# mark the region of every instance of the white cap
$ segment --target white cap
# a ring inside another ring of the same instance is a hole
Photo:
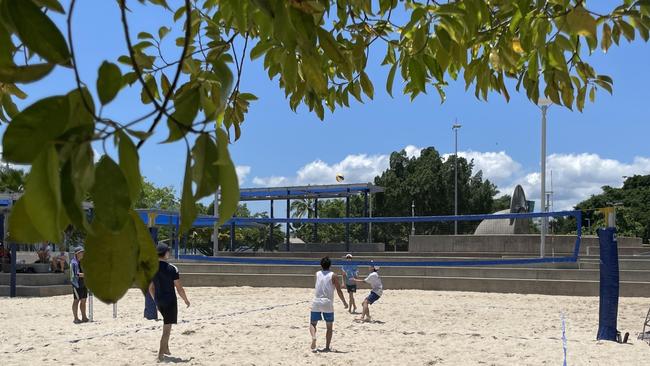
[[[345,255],[345,258],[352,258],[352,254],[349,253]]]

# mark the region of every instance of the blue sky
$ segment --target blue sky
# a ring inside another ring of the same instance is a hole
[[[253,103],[243,128],[242,138],[230,147],[233,157],[240,170],[244,188],[269,184],[303,184],[334,183],[334,172],[342,172],[350,183],[367,181],[386,167],[386,157],[393,151],[408,148],[415,155],[419,148],[433,146],[442,153],[454,152],[451,126],[456,118],[463,126],[459,136],[459,150],[484,170],[484,175],[497,183],[503,193],[510,193],[514,184],[523,184],[529,198],[539,199],[538,178],[540,155],[540,111],[522,95],[512,91],[509,104],[499,95],[491,95],[488,103],[476,100],[471,92],[464,92],[464,82],[452,82],[447,89],[447,100],[442,106],[436,92],[420,96],[413,102],[399,93],[400,83],[395,80],[394,99],[386,94],[384,87],[387,70],[378,66],[383,55],[383,49],[372,49],[369,73],[375,84],[375,99],[364,104],[353,102],[351,108],[338,110],[321,121],[303,107],[296,113],[291,111],[276,81],[269,80],[260,62],[246,62],[241,90],[255,93],[260,99]],[[601,185],[621,185],[623,175],[650,174],[650,150],[647,145],[650,134],[650,106],[648,100],[650,45],[642,42],[631,44],[623,42],[621,47],[613,47],[606,56],[599,50],[588,59],[600,73],[611,75],[614,80],[614,96],[599,91],[595,104],[588,103],[583,114],[555,106],[550,108],[548,116],[548,140],[549,170],[553,170],[556,208],[566,208],[598,191]],[[118,10],[114,1],[79,1],[74,20],[75,48],[81,68],[81,76],[94,92],[98,66],[104,60],[115,62],[118,56],[126,53]],[[162,132],[141,150],[141,167],[145,176],[158,185],[180,187],[185,153],[184,144],[162,145],[157,143],[166,137]],[[125,121],[150,111],[140,103],[140,88],[124,90],[105,110],[106,116]],[[27,104],[46,95],[68,92],[75,85],[70,70],[58,69],[45,80],[24,88],[30,96]],[[169,24],[172,15],[152,6],[142,7],[131,1],[134,11],[130,16],[133,34],[142,31],[156,32],[159,24]],[[169,37],[170,58],[177,57],[177,49],[172,45],[173,37]],[[65,19],[58,17],[59,25]]]

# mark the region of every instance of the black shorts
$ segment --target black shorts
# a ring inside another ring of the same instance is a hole
[[[178,311],[176,302],[166,304],[157,304],[158,309],[162,316],[164,324],[177,324],[177,317]]]
[[[86,299],[88,296],[88,292],[86,287],[84,286],[78,288],[73,286],[73,295],[75,300],[77,300]]]
[[[355,284],[350,284],[352,285],[346,284],[346,288],[348,293],[356,293],[357,289],[357,285]]]

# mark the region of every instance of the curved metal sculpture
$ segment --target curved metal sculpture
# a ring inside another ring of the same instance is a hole
[[[530,219],[492,219],[490,220],[483,220],[474,232],[475,235],[485,235],[504,234],[508,235],[517,234],[528,234],[530,231]],[[514,213],[522,213],[529,212],[531,207],[530,207],[525,195],[523,188],[518,184],[513,191],[510,204],[510,208],[502,211],[496,212],[497,214]]]
[[[528,207],[525,195],[523,188],[519,185],[517,185],[513,193],[511,198],[510,209],[510,213],[523,213],[528,212]],[[514,224],[515,219],[510,219],[510,225]]]

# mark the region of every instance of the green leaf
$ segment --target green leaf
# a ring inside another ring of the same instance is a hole
[[[82,262],[85,283],[97,298],[106,303],[114,303],[124,295],[134,282],[138,261],[138,250],[137,235],[132,218],[127,216],[128,220],[119,231],[106,229],[98,220],[93,221],[92,229],[87,235],[85,243],[85,253]]]
[[[411,79],[412,84],[413,84],[417,91],[423,92],[426,88],[425,84],[426,80],[424,65],[420,63],[415,59],[411,59],[408,65],[409,75]]]
[[[191,157],[190,153],[188,150],[183,184],[181,202],[181,217],[180,234],[186,233],[191,227],[197,215],[197,210],[193,193],[192,192],[192,180]]]
[[[33,0],[35,4],[41,7],[44,7],[50,10],[57,12],[61,14],[65,14],[65,11],[61,4],[60,4],[58,0]]]
[[[45,238],[41,235],[33,224],[31,219],[27,213],[25,203],[25,196],[23,196],[12,205],[9,217],[8,237],[15,242],[26,243],[37,243],[45,241]]]
[[[59,173],[59,158],[55,148],[49,144],[38,156],[32,164],[31,169],[25,187],[25,209],[33,224],[40,235],[48,241],[56,242],[60,242],[62,232],[59,217],[62,206]]]
[[[145,104],[149,104],[153,102],[150,97],[150,93],[154,99],[160,100],[160,96],[156,82],[155,78],[151,76],[145,78],[145,84],[141,91],[141,101]]]
[[[373,85],[368,76],[365,72],[362,71],[360,75],[360,82],[363,92],[371,99],[373,99],[374,89]]]
[[[27,47],[51,63],[66,65],[70,64],[70,53],[66,42],[63,36],[59,30],[49,17],[45,14],[30,0],[5,0],[6,5],[12,21],[15,26],[19,37]]]
[[[9,94],[3,94],[1,100],[2,98],[2,106],[9,117],[13,119],[19,112],[16,105],[13,102]]]
[[[2,144],[3,150],[3,159],[6,161],[21,164],[30,164],[49,142],[55,139],[65,131],[68,120],[68,107],[67,98],[60,96],[55,96],[40,100],[25,109],[14,118],[7,128],[3,136]]]
[[[304,56],[302,61],[301,66],[302,73],[305,79],[308,84],[319,96],[323,96],[327,95],[328,91],[327,87],[328,83],[325,75],[319,66],[320,61],[316,57],[310,56]]]
[[[106,105],[114,99],[121,88],[122,84],[122,75],[118,66],[110,62],[104,61],[99,69],[97,83],[97,90],[100,101],[102,105]]]
[[[298,70],[297,72],[298,63],[294,55],[288,55],[283,65],[283,75],[282,75],[284,82],[285,90],[291,91],[295,90],[298,77]]]
[[[251,49],[250,54],[250,60],[254,60],[258,58],[264,54],[272,47],[273,47],[273,43],[266,41],[260,41]]]
[[[161,76],[161,83],[162,93],[165,97],[166,96],[170,93],[171,89],[171,84],[165,74],[163,73]]]
[[[104,155],[97,164],[95,170],[95,178],[91,193],[93,199],[95,214],[94,220],[107,229],[116,232],[121,231],[129,217],[128,215],[131,204],[131,200],[129,194],[129,187],[126,179],[120,167],[109,157]]]
[[[137,36],[137,38],[141,40],[150,39],[154,39],[153,35],[147,32],[139,32]]]
[[[618,20],[618,24],[625,38],[630,42],[634,40],[635,38],[635,31],[633,27],[628,23],[623,20]]]
[[[217,147],[212,139],[206,134],[201,134],[197,139],[192,150],[192,156],[195,163],[192,169],[192,173],[193,179],[196,184],[196,188],[195,199],[198,200],[202,198],[215,193],[218,187],[218,167],[215,165],[218,157]]]
[[[68,100],[69,112],[67,131],[77,127],[75,134],[81,138],[91,138],[94,131],[94,118],[95,108],[93,99],[87,88],[82,87],[81,92],[77,89],[75,89],[66,95]],[[83,131],[79,131],[78,127],[82,127]]]
[[[45,63],[40,64],[34,64],[22,66],[10,65],[4,66],[0,66],[0,82],[5,83],[29,83],[40,80],[49,74],[55,66],[53,64]]]
[[[606,53],[611,46],[612,42],[612,34],[611,27],[606,22],[603,26],[602,35],[601,46],[602,50]]]
[[[219,226],[224,223],[232,217],[236,210],[238,205],[240,195],[238,177],[237,179],[236,169],[228,151],[228,138],[226,133],[221,129],[217,129],[217,145],[219,156],[218,162],[219,172],[218,176],[221,189],[221,194],[218,211],[219,213]]]
[[[161,27],[160,27],[158,31],[159,39],[161,40],[172,30],[168,27],[163,26]]]
[[[149,231],[140,217],[135,211],[131,210],[130,215],[135,227],[136,235],[136,242],[138,246],[138,256],[135,277],[135,283],[141,290],[146,291],[151,281],[157,272],[159,267],[159,261],[153,240]]]
[[[571,34],[583,35],[582,36],[595,38],[597,34],[597,23],[596,21],[583,6],[576,6],[573,10],[568,13],[566,17],[566,27]]]
[[[338,63],[344,63],[344,57],[341,51],[338,46],[338,42],[334,38],[331,33],[327,31],[320,27],[317,27],[316,30],[318,35],[319,43],[321,47],[325,53],[333,62]]]
[[[175,110],[172,115],[173,119],[168,119],[168,127],[170,131],[169,138],[164,142],[172,142],[180,139],[187,134],[188,130],[192,125],[198,113],[200,102],[200,96],[199,89],[192,87],[181,93],[178,93],[174,100]]]
[[[138,200],[141,192],[142,179],[139,166],[139,157],[136,146],[134,144],[127,134],[120,132],[119,135],[119,164],[122,171],[127,182],[131,202],[134,203]]]
[[[395,75],[397,66],[396,62],[390,69],[387,79],[386,85],[386,89],[388,93],[391,97],[393,97],[392,92]]]

